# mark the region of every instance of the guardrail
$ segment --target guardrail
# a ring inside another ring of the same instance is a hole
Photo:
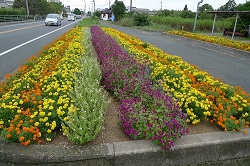
[[[31,20],[29,19],[36,20],[43,20],[44,18],[44,16],[40,15],[28,15],[30,16],[26,15],[0,15],[0,22],[7,22],[20,21]]]
[[[30,19],[29,18],[29,16],[27,15],[0,15],[0,22],[7,22],[18,21],[22,21]]]

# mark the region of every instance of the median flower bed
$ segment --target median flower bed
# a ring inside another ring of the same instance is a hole
[[[221,45],[226,46],[243,50],[248,51],[250,51],[250,44],[245,42],[238,41],[224,38],[223,37],[215,36],[211,36],[199,34],[189,32],[185,31],[173,30],[172,31],[168,31],[168,33],[170,33],[195,39],[204,41]]]
[[[134,56],[140,64],[147,64],[147,65],[151,72],[151,80],[156,84],[164,91],[170,94],[172,94],[184,112],[187,113],[187,122],[192,122],[193,125],[201,121],[200,120],[205,118],[216,123],[226,131],[229,130],[240,130],[243,128],[248,127],[250,119],[250,95],[245,93],[241,88],[229,86],[221,81],[215,79],[206,72],[201,70],[194,66],[187,63],[177,56],[172,56],[168,54],[148,43],[141,41],[135,37],[131,36],[110,28],[102,28],[105,32],[115,38],[120,45],[127,50],[129,54]]]
[[[138,62],[134,57],[128,54],[108,35],[103,32],[100,27],[94,26],[91,27],[92,41],[97,53],[101,65],[102,77],[102,83],[106,89],[115,95],[120,100],[121,104],[117,111],[119,112],[122,127],[125,134],[134,139],[148,139],[162,146],[163,149],[170,149],[174,144],[175,139],[188,132],[186,124],[186,117],[178,105],[171,96],[164,92],[155,88],[150,80],[150,72],[146,65]]]
[[[7,76],[5,81],[1,82],[0,97],[0,131],[5,140],[9,142],[19,142],[24,145],[28,145],[31,143],[41,143],[42,139],[49,141],[55,137],[57,131],[61,130],[61,125],[63,124],[68,137],[76,132],[73,128],[73,124],[79,127],[84,127],[77,120],[73,119],[76,110],[80,113],[82,109],[80,103],[84,101],[75,101],[80,97],[76,97],[74,92],[80,92],[75,87],[83,87],[76,80],[76,74],[79,72],[83,72],[83,63],[79,60],[85,52],[83,44],[84,40],[83,35],[84,28],[75,28],[70,31],[56,40],[52,43],[43,49],[37,55],[33,57],[22,66],[14,73]],[[96,132],[96,128],[100,129],[100,127],[92,126],[88,127]],[[77,78],[81,79],[82,75],[78,73]],[[93,117],[89,119],[94,119],[95,117],[92,113]],[[93,120],[89,123],[95,124]],[[89,137],[88,140],[93,139],[93,137]],[[83,92],[78,95],[81,95],[87,92]],[[97,123],[101,126],[101,121]],[[83,141],[75,141],[80,143]],[[87,133],[88,137],[91,134]]]

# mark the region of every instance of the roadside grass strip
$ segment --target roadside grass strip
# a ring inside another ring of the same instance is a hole
[[[132,56],[139,62],[148,66],[151,72],[151,79],[159,88],[168,93],[173,95],[173,96],[180,106],[183,111],[187,114],[187,122],[194,124],[198,123],[203,119],[207,119],[219,125],[224,131],[231,130],[240,130],[243,128],[248,128],[250,120],[250,94],[247,94],[244,90],[239,87],[230,86],[219,80],[215,79],[208,73],[199,69],[195,66],[187,63],[177,56],[173,56],[163,51],[148,43],[144,42],[133,36],[131,36],[114,29],[103,27],[103,31],[111,36]]]
[[[44,48],[36,55],[31,58],[13,74],[8,74],[5,81],[1,82],[0,97],[0,130],[1,134],[7,142],[19,142],[24,145],[28,145],[32,143],[41,143],[42,140],[51,141],[56,136],[56,132],[61,129],[62,119],[66,120],[68,118],[70,121],[70,111],[75,107],[79,106],[75,100],[71,98],[70,93],[75,90],[76,82],[75,83],[76,78],[75,73],[82,71],[82,65],[79,60],[85,52],[83,45],[83,32],[84,28],[74,28]]]
[[[126,135],[133,139],[148,139],[161,146],[163,149],[168,150],[174,146],[174,140],[180,137],[184,134],[188,132],[186,118],[181,109],[171,96],[164,92],[153,87],[149,78],[150,76],[149,68],[143,64],[138,62],[134,57],[127,54],[116,42],[112,37],[106,34],[97,26],[92,26],[91,29],[92,39],[93,45],[97,53],[99,62],[100,62],[102,74],[102,80],[101,82],[105,89],[114,95],[120,102],[120,106],[117,110],[121,121],[121,125],[123,130]]]
[[[248,51],[250,51],[250,43],[239,41],[229,39],[223,38],[225,37],[215,36],[211,36],[200,34],[193,33],[185,31],[176,30],[168,31],[168,33],[183,36],[190,38],[204,41],[212,43],[221,45],[238,49]]]

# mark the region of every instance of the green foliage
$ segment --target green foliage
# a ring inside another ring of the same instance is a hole
[[[111,7],[111,8],[116,20],[120,20],[124,15],[126,10],[126,8],[123,2],[123,1],[114,0],[116,1],[114,3]]]
[[[193,29],[194,19],[192,18],[185,19],[180,17],[169,17],[151,16],[153,17],[149,17],[151,22],[158,24],[163,25],[169,26],[175,29],[180,29],[183,25],[184,29],[185,30],[190,31]],[[213,20],[209,19],[198,19],[197,22],[196,29],[202,31],[211,31],[212,26],[213,24]],[[230,24],[230,22],[226,20],[217,20],[216,24],[215,31],[220,31],[221,33],[224,29],[224,28],[229,26]]]
[[[29,14],[32,15],[40,14],[41,15],[45,15],[49,13],[58,13],[62,12],[63,8],[63,6],[61,2],[47,2],[47,0],[29,0],[28,2],[29,10]],[[26,1],[22,0],[15,0],[12,7],[15,9],[23,8],[26,9]]]
[[[133,18],[129,17],[123,17],[119,22],[120,25],[127,27],[131,27],[135,25],[134,20]]]
[[[93,14],[93,16],[97,16],[95,17],[100,18],[101,14],[101,12],[99,11],[95,11]]]
[[[149,25],[149,17],[147,13],[137,13],[133,15],[134,22],[136,26],[145,26]]]
[[[82,20],[78,22],[77,26],[82,27],[90,27],[91,26],[100,24],[99,21],[99,19],[87,18],[83,19]]]
[[[236,0],[228,0],[228,2],[224,5],[219,8],[220,11],[235,11],[235,10],[237,6],[236,2],[234,1]]]
[[[81,15],[81,12],[79,8],[75,8],[73,12],[73,13],[77,15]]]
[[[90,33],[88,27],[85,34],[85,39],[86,39],[84,44],[86,52],[84,56],[79,61],[81,66],[81,70],[76,73],[76,79],[75,90],[71,93],[71,97],[75,102],[73,107],[72,105],[72,110],[69,110],[68,116],[68,120],[63,121],[69,130],[66,134],[69,140],[77,144],[83,144],[90,141],[94,140],[101,129],[104,121],[104,114],[106,107],[107,102],[105,101],[106,95],[103,90],[100,86],[101,74],[97,60],[92,56],[91,51],[92,50]]]
[[[61,3],[60,1],[60,3],[56,2],[49,2],[48,5],[48,9],[46,13],[44,11],[45,14],[50,13],[58,13],[58,14],[62,12],[63,12],[63,7]]]
[[[207,12],[209,11],[205,11],[199,15],[199,19],[213,19],[213,15],[209,13]]]
[[[14,8],[0,8],[0,15],[25,15],[26,13],[26,9],[24,8],[12,9]]]
[[[183,10],[180,15],[180,17],[185,18],[194,18],[195,15],[194,12],[193,12],[189,10]]]
[[[202,5],[202,6],[198,8],[198,10],[200,14],[206,11],[213,11],[214,10],[212,6],[208,4],[206,4]]]
[[[169,16],[174,12],[166,9],[165,9],[163,10],[158,11],[156,15],[159,16]]]

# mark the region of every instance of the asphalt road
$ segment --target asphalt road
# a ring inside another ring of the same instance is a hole
[[[220,78],[226,83],[233,86],[239,86],[243,88],[246,92],[250,93],[250,52],[243,51],[208,43],[181,37],[179,36],[173,35],[157,32],[148,32],[119,26],[103,21],[102,24],[108,27],[111,27],[126,33],[137,37],[144,41],[152,44],[166,52],[172,55],[176,55],[182,57],[183,60],[195,65],[201,69],[206,71],[215,78]]]
[[[67,19],[64,19],[61,26],[45,26],[44,21],[29,22],[17,24],[5,25],[0,25],[0,80],[2,80],[6,74],[14,71],[21,65],[30,57],[36,54],[45,46],[49,44],[57,38],[61,36],[68,31],[74,27],[77,21],[73,22],[74,21],[67,21]]]

